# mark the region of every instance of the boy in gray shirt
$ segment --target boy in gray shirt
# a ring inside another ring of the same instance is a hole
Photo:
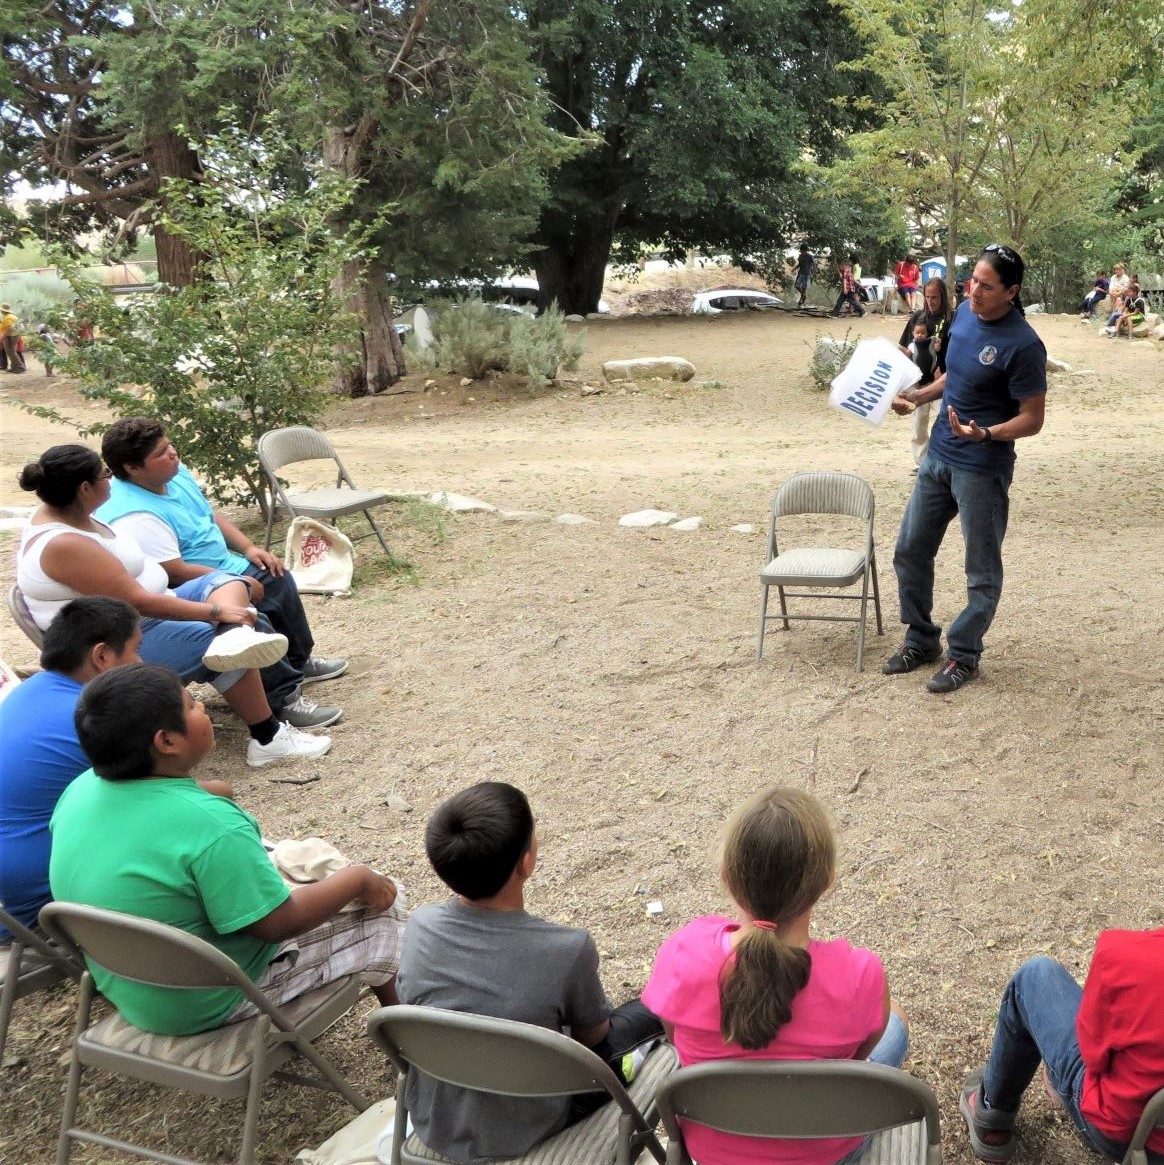
[[[598,976],[598,951],[587,931],[555,924],[528,914],[524,908],[524,886],[537,864],[537,843],[532,812],[524,793],[509,784],[483,781],[448,799],[435,811],[426,828],[426,852],[438,876],[454,891],[455,898],[414,910],[406,928],[397,988],[401,1002],[515,1020],[567,1033],[608,1061],[619,1075],[625,1053],[663,1035],[660,1021],[636,999],[612,1011]],[[405,1100],[418,1136],[429,1147],[464,1165],[491,1158],[518,1156],[594,1109],[602,1096],[514,1098],[467,1091],[412,1072]]]

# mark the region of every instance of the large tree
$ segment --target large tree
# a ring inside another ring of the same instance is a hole
[[[555,107],[554,125],[564,133],[598,140],[597,146],[561,167],[554,175],[551,196],[538,225],[532,259],[538,275],[542,307],[555,300],[567,311],[588,312],[596,307],[612,245],[664,244],[677,251],[693,245],[743,256],[784,243],[805,216],[812,192],[798,165],[807,152],[827,160],[841,147],[844,129],[863,122],[870,111],[833,101],[864,83],[836,66],[856,54],[855,38],[836,12],[814,0],[617,0],[528,0],[525,11]]]

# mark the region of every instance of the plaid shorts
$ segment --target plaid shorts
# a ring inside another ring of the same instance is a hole
[[[367,985],[378,986],[390,981],[398,970],[407,911],[399,897],[388,911],[376,914],[360,910],[342,912],[323,924],[281,944],[268,968],[256,984],[276,1006],[281,1005],[334,981],[355,974]],[[234,1022],[259,1014],[253,1003],[244,999],[224,1022]]]

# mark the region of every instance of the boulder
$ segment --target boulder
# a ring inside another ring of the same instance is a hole
[[[669,528],[673,530],[684,532],[694,531],[702,525],[703,521],[702,517],[698,516],[693,516],[672,523]]]
[[[751,534],[755,532],[755,526],[750,523],[741,523],[730,527],[731,531],[743,534]]]
[[[453,513],[482,512],[497,512],[498,507],[474,498],[446,491],[440,491],[431,494],[429,499],[432,504]]]
[[[1152,334],[1157,340],[1164,341],[1164,323],[1158,325],[1153,329]]]
[[[602,367],[604,378],[609,382],[630,380],[634,381],[654,378],[667,379],[686,382],[695,376],[695,366],[684,358],[667,356],[608,361]]]
[[[637,528],[669,525],[680,517],[677,513],[657,510],[658,509],[646,509],[625,515],[619,519],[619,526]]]
[[[815,367],[831,368],[835,374],[840,372],[852,350],[853,345],[829,336],[821,336],[817,338],[813,363]]]

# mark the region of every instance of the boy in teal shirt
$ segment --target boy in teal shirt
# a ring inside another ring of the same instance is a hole
[[[191,697],[175,673],[159,665],[133,664],[105,672],[86,687],[76,709],[77,737],[94,766],[66,788],[53,815],[50,883],[55,899],[102,907],[174,925],[210,942],[234,960],[278,1005],[346,975],[360,973],[383,1004],[395,1002],[395,979],[404,922],[392,880],[364,866],[349,866],[318,882],[289,890],[268,858],[255,819],[231,801],[211,795],[197,785],[191,773],[214,747],[213,727],[202,705]],[[90,965],[97,986],[130,1024],[148,1031],[177,1035],[203,1031],[253,1014],[253,1008],[236,989],[180,990],[135,983]],[[367,909],[345,912],[343,908],[359,900]]]

